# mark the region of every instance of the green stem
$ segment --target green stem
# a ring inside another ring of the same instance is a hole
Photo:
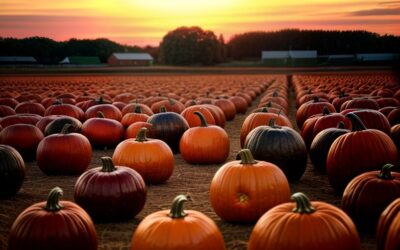
[[[71,132],[71,131],[74,126],[72,124],[68,123],[64,125],[60,133],[63,134],[67,134]]]
[[[169,215],[172,218],[176,219],[185,217],[187,214],[184,212],[183,207],[184,202],[192,200],[190,198],[190,196],[182,195],[178,195],[173,201],[173,202]]]
[[[135,108],[134,113],[142,113],[142,110],[140,106],[138,104]]]
[[[99,111],[98,111],[96,116],[98,117],[96,118],[105,118],[105,116],[103,112]]]
[[[278,97],[279,95],[280,94],[276,91],[274,91],[272,95],[272,97]]]
[[[305,214],[303,213],[310,214],[316,211],[315,210],[315,209],[312,205],[309,199],[304,193],[299,192],[292,195],[291,198],[293,200],[296,202],[296,206],[292,211],[292,212],[296,213]]]
[[[106,157],[101,157],[102,163],[103,165],[101,171],[104,172],[112,172],[116,170],[116,168],[115,168],[111,157],[105,156]]]
[[[314,103],[319,102],[319,97],[317,96],[316,95],[313,99],[313,101]]]
[[[167,110],[165,106],[161,106],[160,109],[160,113],[168,112],[167,111]]]
[[[99,98],[97,101],[98,104],[103,104],[104,102],[103,96],[101,94]]]
[[[391,174],[391,170],[394,166],[394,165],[387,163],[389,164],[385,164],[382,168],[380,174],[377,176],[381,179],[388,180],[390,180],[394,178]]]
[[[355,114],[351,112],[345,115],[345,117],[346,117],[351,121],[352,125],[352,131],[359,131],[366,130],[366,128],[365,126],[359,117]]]
[[[49,193],[46,204],[45,209],[46,210],[50,212],[56,212],[62,209],[63,207],[59,202],[60,198],[63,194],[63,190],[59,187],[54,187]]]
[[[339,121],[341,122],[338,122],[337,127],[339,129],[345,129],[345,125],[343,121]]]
[[[239,151],[239,155],[241,160],[240,164],[254,164],[258,162],[254,159],[254,158],[250,150],[248,149],[243,149]]]
[[[199,117],[201,123],[201,127],[208,127],[208,124],[205,118],[201,112],[197,111],[195,111],[194,114]]]
[[[263,107],[260,112],[264,113],[268,113],[268,109],[265,107]]]
[[[329,115],[331,113],[328,107],[328,106],[325,105],[323,108],[323,116]]]
[[[146,127],[142,127],[139,131],[136,137],[135,141],[142,142],[148,141],[147,136],[146,138],[147,129]]]
[[[170,98],[169,101],[170,106],[173,106],[174,105],[176,101],[174,99]]]

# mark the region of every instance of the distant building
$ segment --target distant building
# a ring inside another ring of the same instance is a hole
[[[357,61],[362,62],[379,62],[396,61],[400,60],[400,54],[396,53],[365,53],[361,54],[356,54],[356,57]]]
[[[262,51],[262,62],[267,65],[274,66],[298,66],[314,64],[317,62],[317,50],[290,50],[288,51]]]
[[[15,64],[23,65],[34,64],[38,64],[37,60],[33,57],[29,56],[0,56],[0,64],[7,65],[5,64],[12,65],[17,65]]]
[[[67,57],[66,57],[61,61],[58,63],[61,64],[80,65],[97,65],[101,64],[100,60],[98,57],[90,56],[69,56]]]
[[[109,65],[118,66],[151,66],[153,63],[153,58],[150,54],[146,53],[113,53],[108,59],[108,63]]]

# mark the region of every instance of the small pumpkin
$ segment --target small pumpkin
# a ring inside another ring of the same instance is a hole
[[[366,172],[358,176],[351,180],[344,191],[341,204],[342,209],[351,217],[360,230],[373,231],[376,229],[377,223],[380,215],[389,204],[398,197],[400,197],[400,173],[390,171],[394,166],[391,164],[385,164],[380,171],[372,171]]]
[[[211,181],[210,192],[210,200],[213,208],[217,215],[226,221],[233,222],[243,222],[247,223],[257,221],[266,211],[279,204],[290,201],[290,188],[287,179],[282,171],[275,165],[271,163],[263,161],[255,161],[249,149],[244,149],[239,152],[241,160],[229,162],[223,165],[216,173]]]
[[[114,167],[111,157],[101,157],[103,166],[90,169],[82,174],[75,183],[74,192],[74,196],[75,202],[88,212],[92,219],[96,221],[123,221],[128,220],[134,217],[143,209],[146,199],[147,192],[145,183],[142,177],[134,170],[130,168],[122,166]]]
[[[201,112],[195,110],[194,114],[197,116],[201,123],[201,126],[197,127],[192,127],[185,131],[181,138],[179,146],[181,155],[184,160],[190,163],[201,164],[217,164],[225,161],[229,154],[229,147],[230,149],[229,139],[228,135],[225,130],[218,126],[213,125],[209,126],[207,122]]]
[[[254,227],[249,239],[248,250],[270,249],[279,250],[287,249],[310,250],[334,250],[338,249],[345,250],[354,250],[361,249],[361,243],[355,226],[350,218],[342,211],[338,208],[328,203],[316,201],[310,202],[307,196],[302,193],[296,193],[291,196],[295,203],[289,202],[276,206],[264,214],[258,221]]]
[[[89,215],[80,207],[74,203],[69,201],[58,201],[63,193],[62,188],[56,187],[50,191],[47,201],[36,203],[25,209],[15,220],[11,228],[9,236],[9,250],[33,249],[52,250],[56,249],[61,250],[97,250],[97,239],[95,227]]]
[[[146,183],[151,184],[156,184],[166,182],[172,174],[175,163],[172,151],[165,142],[157,139],[147,139],[146,134],[147,128],[141,128],[141,129],[136,138],[137,139],[127,139],[118,144],[113,154],[112,159],[115,165],[130,167],[134,169],[142,176]]]
[[[144,218],[137,227],[132,237],[131,244],[131,249],[150,250],[156,250],[160,249],[167,250],[184,250],[188,249],[195,250],[202,250],[207,249],[220,250],[225,249],[223,238],[216,224],[208,217],[202,213],[194,210],[184,210],[183,205],[189,198],[184,195],[179,195],[174,199],[171,210],[164,210],[153,213]]]
[[[148,120],[149,116],[146,114],[142,113],[141,108],[140,106],[136,106],[135,111],[131,113],[127,113],[122,117],[121,124],[126,128],[130,125],[136,122],[145,122]]]
[[[21,155],[11,146],[5,145],[0,144],[0,199],[8,198],[14,196],[20,189],[23,183],[25,175],[25,164],[23,159]]]
[[[85,115],[86,119],[94,118],[97,117],[98,112],[104,113],[103,114],[106,119],[107,118],[112,119],[117,121],[121,121],[122,117],[122,114],[120,110],[116,107],[111,104],[99,104],[88,108],[85,112]]]
[[[210,111],[202,105],[194,105],[192,106],[187,107],[182,111],[181,115],[188,123],[189,127],[194,127],[201,126],[201,122],[198,117],[195,113],[196,112],[201,112],[208,125],[209,124],[215,125],[216,123],[214,117]]]

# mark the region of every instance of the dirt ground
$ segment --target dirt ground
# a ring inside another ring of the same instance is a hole
[[[176,164],[173,175],[165,184],[148,186],[147,200],[144,209],[132,220],[122,223],[96,224],[97,234],[99,242],[99,249],[129,249],[132,235],[139,222],[148,214],[163,209],[169,209],[171,202],[176,195],[190,193],[194,200],[185,204],[186,209],[192,209],[200,211],[207,215],[215,221],[223,235],[227,249],[246,249],[253,224],[247,225],[233,224],[222,221],[214,212],[209,201],[209,186],[214,174],[221,165],[191,165],[186,163],[179,154],[175,154]],[[64,191],[64,200],[73,200],[73,189],[77,176],[47,176],[42,173],[35,162],[26,163],[27,176],[22,188],[14,198],[0,201],[0,249],[7,249],[7,240],[10,228],[16,217],[27,207],[34,203],[45,200],[50,189],[59,185]],[[340,197],[334,193],[328,182],[327,176],[316,173],[309,163],[306,172],[299,182],[291,184],[292,193],[300,191],[308,195],[310,199],[324,201],[336,205],[340,205]],[[228,122],[225,128],[230,136],[231,149],[228,161],[234,160],[237,153],[240,149],[239,135],[242,122],[248,114],[242,115],[238,114],[233,121]],[[100,156],[112,156],[113,150],[95,150],[90,167],[101,166]],[[374,238],[370,235],[362,235],[362,249],[375,249]],[[293,123],[295,110],[293,103],[293,93],[291,93],[292,106],[289,115]],[[252,110],[257,104],[258,98],[248,110]]]

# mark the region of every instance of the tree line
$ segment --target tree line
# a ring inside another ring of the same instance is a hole
[[[389,52],[400,53],[400,36],[388,35],[381,35],[365,31],[341,31],[307,30],[290,29],[272,32],[250,32],[234,35],[226,44],[222,35],[218,36],[213,32],[205,30],[199,27],[179,27],[164,36],[159,46],[149,46],[143,47],[123,45],[104,38],[91,40],[87,39],[71,39],[67,41],[58,42],[48,38],[40,37],[33,37],[21,39],[11,38],[0,38],[0,56],[34,56],[41,64],[56,64],[67,56],[98,56],[102,62],[106,62],[108,57],[115,52],[149,52],[160,64],[175,65],[210,65],[232,60],[241,60],[251,58],[260,58],[262,50],[317,50],[319,55],[332,54],[377,53]]]

